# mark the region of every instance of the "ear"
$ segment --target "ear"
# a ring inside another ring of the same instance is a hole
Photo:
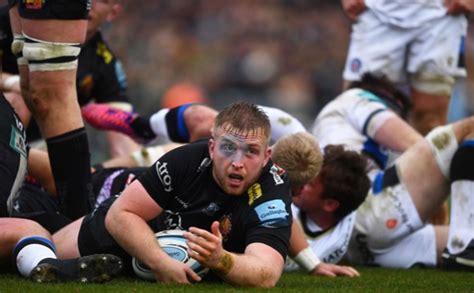
[[[214,153],[213,153],[215,149],[215,140],[212,138],[210,138],[208,142],[208,149],[210,156],[211,159],[213,159]]]
[[[109,13],[106,18],[107,21],[110,22],[113,20],[122,13],[123,9],[123,6],[120,4],[118,3],[114,3],[111,10]]]
[[[334,212],[339,208],[340,204],[338,200],[333,199],[329,198],[325,198],[323,204],[323,210],[327,212]]]
[[[272,151],[271,147],[267,147],[267,149],[265,151],[264,166],[267,164],[271,156]]]

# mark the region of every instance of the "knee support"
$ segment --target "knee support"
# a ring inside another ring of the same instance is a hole
[[[459,147],[455,153],[450,166],[450,171],[451,181],[461,180],[465,180],[474,181],[474,140],[467,140],[462,143]]]
[[[438,127],[432,130],[426,137],[427,142],[428,142],[435,157],[435,159],[441,171],[446,178],[449,178],[451,161],[455,153],[458,148],[458,143],[451,124],[446,126]]]
[[[420,92],[433,95],[442,96],[451,96],[452,90],[455,82],[454,78],[448,75],[444,75],[435,73],[429,73],[425,71],[420,72],[416,73],[411,76],[411,84],[414,88]]]
[[[71,70],[77,68],[77,59],[81,49],[81,44],[77,43],[67,43],[49,42],[36,39],[24,35],[23,55],[28,62],[30,72],[31,71],[46,71],[67,70]]]
[[[22,53],[24,45],[24,36],[21,34],[14,34],[13,36],[13,40],[11,45],[11,49],[12,53],[16,56],[18,65],[28,65],[28,63],[27,59],[23,57],[23,53]]]

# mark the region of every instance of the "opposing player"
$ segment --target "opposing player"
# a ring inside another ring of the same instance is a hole
[[[466,14],[474,10],[474,5],[472,1],[459,0],[411,1],[342,0],[344,10],[352,20],[357,20],[353,23],[349,50],[343,76],[347,84],[351,81],[360,80],[364,73],[384,74],[394,83],[410,85],[411,89],[411,96],[413,103],[411,118],[412,123],[417,130],[424,135],[432,128],[447,123],[447,110],[455,78],[466,76],[464,57],[464,45],[467,32],[467,19]],[[376,46],[370,46],[366,44],[379,44]]]
[[[404,120],[411,107],[407,97],[390,82],[386,79],[369,74],[365,74],[360,81],[352,83],[350,88],[325,106],[318,115],[312,128],[312,132],[323,147],[330,144],[343,144],[350,149],[360,152],[369,157],[372,168],[368,174],[372,178],[376,171],[386,168],[391,165],[397,156],[422,139],[423,137]],[[447,206],[445,204],[433,218],[432,222],[438,224],[446,224],[448,219]]]
[[[324,163],[320,175],[304,188],[294,198],[294,202],[299,208],[304,230],[310,235],[330,238],[340,230],[347,241],[338,250],[336,246],[327,246],[330,258],[322,258],[326,261],[337,261],[347,252],[347,259],[354,263],[406,268],[419,264],[433,266],[442,263],[446,268],[472,270],[473,226],[471,221],[474,202],[470,191],[474,183],[472,165],[474,158],[473,140],[474,136],[474,117],[453,124],[435,129],[423,140],[411,147],[398,158],[394,166],[385,171],[379,171],[375,174],[370,192],[364,197],[363,193],[350,191],[345,186],[358,186],[348,181],[339,168],[334,168],[332,176],[329,165],[332,160]],[[451,222],[449,226],[434,226],[425,224],[428,218],[446,198],[451,192],[452,202]],[[338,215],[362,200],[362,204],[355,213],[350,214],[341,221]],[[321,247],[322,242],[316,237],[313,241]],[[319,236],[317,231],[327,231]]]

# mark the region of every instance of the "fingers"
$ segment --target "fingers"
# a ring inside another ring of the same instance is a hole
[[[199,282],[201,281],[201,277],[188,266],[187,266],[185,271],[189,281],[194,282]]]
[[[222,235],[221,235],[219,227],[220,225],[218,221],[214,221],[211,226],[211,230],[214,235],[221,239],[222,237]]]
[[[336,271],[337,275],[339,275],[351,277],[359,277],[360,275],[354,268],[347,266],[336,266],[337,270]]]

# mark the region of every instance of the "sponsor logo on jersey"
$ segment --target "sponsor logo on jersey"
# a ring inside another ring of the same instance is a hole
[[[275,185],[283,184],[284,182],[282,178],[281,179],[281,175],[285,173],[285,170],[281,168],[275,164],[270,168],[270,172],[273,176],[274,182],[275,180]]]
[[[165,218],[164,223],[166,226],[166,230],[175,229],[185,230],[182,227],[182,218],[179,212],[174,213],[173,211],[167,210],[165,212]]]
[[[209,216],[213,216],[217,212],[221,209],[220,208],[215,202],[211,202],[207,207],[203,209],[203,213],[204,213]]]
[[[25,8],[30,9],[42,9],[43,6],[45,1],[43,0],[23,0],[24,5],[25,3]]]
[[[277,200],[272,200],[261,204],[256,207],[255,210],[262,226],[269,228],[274,228],[281,227],[285,226],[289,224],[289,219],[288,221],[289,214],[286,209],[285,204],[282,199],[275,199]]]
[[[222,216],[222,217],[219,221],[220,226],[219,224],[220,233],[222,234],[224,242],[226,239],[227,241],[227,237],[230,233],[232,229],[231,214],[229,214]]]
[[[167,192],[171,192],[173,189],[171,185],[172,183],[172,179],[167,169],[167,163],[163,163],[159,161],[156,162],[156,167],[155,167],[160,181],[164,187],[164,190]]]
[[[397,226],[398,222],[396,219],[392,218],[390,219],[388,219],[385,224],[387,228],[391,230],[395,228]]]
[[[259,183],[255,183],[247,190],[248,196],[249,196],[248,201],[249,206],[253,204],[253,202],[262,196],[262,193],[261,186]]]
[[[27,157],[26,150],[26,143],[25,138],[16,128],[12,126],[11,129],[10,143],[10,147],[20,154],[22,156],[26,158]]]
[[[106,43],[100,42],[97,45],[96,54],[101,57],[102,57],[105,63],[108,64],[113,60],[113,56],[112,54],[105,44]]]
[[[350,68],[352,72],[356,72],[356,73],[360,71],[362,63],[360,59],[359,58],[355,58],[351,60]]]

